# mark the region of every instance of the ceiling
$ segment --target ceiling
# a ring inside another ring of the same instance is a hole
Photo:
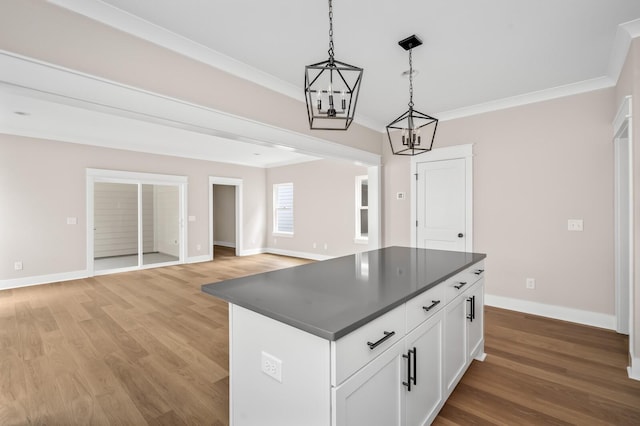
[[[621,24],[640,19],[640,0],[482,0],[334,0],[334,34],[336,59],[365,68],[355,121],[379,131],[408,107],[408,80],[401,75],[408,67],[408,54],[396,42],[414,33],[425,43],[413,51],[414,68],[418,70],[414,80],[414,101],[418,110],[442,119],[466,115],[512,103],[539,100],[541,93],[569,94],[614,85],[616,78],[616,52],[620,57]],[[189,0],[48,0],[53,3],[160,44],[172,37],[180,42],[173,45],[206,49],[224,69],[303,101],[304,65],[328,59],[328,5],[326,0],[217,0],[213,1]],[[210,134],[156,122],[152,123],[30,96],[13,90],[2,94],[0,105],[0,131],[18,134],[194,158],[202,158],[260,167],[269,167],[318,159],[310,153],[279,149],[270,143],[236,140],[230,145],[228,135]],[[30,115],[19,115],[15,111],[28,111]]]
[[[605,77],[607,73],[618,25],[640,18],[640,1],[636,0],[392,0],[335,0],[333,5],[335,49],[336,59],[365,68],[357,114],[380,129],[406,110],[408,99],[408,80],[401,75],[408,67],[408,54],[396,43],[415,32],[425,43],[413,51],[414,67],[420,72],[415,76],[414,102],[420,111],[437,116],[476,105]],[[328,59],[328,2],[324,0],[213,0],[148,0],[144,1],[102,0],[106,3],[269,74],[303,91],[304,65]]]

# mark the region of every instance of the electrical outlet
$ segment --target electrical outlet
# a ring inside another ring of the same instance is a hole
[[[526,288],[529,289],[535,289],[535,279],[533,278],[526,278]]]
[[[18,271],[23,269],[23,265],[22,261],[15,261],[14,264],[14,270]]]
[[[326,243],[324,243],[324,250],[327,250],[328,248],[328,244]]]
[[[196,247],[197,251],[200,251],[201,249],[201,245],[199,244],[198,243]]]
[[[261,368],[262,372],[279,382],[282,383],[282,361],[272,355],[262,351],[261,364]]]
[[[313,249],[316,249],[317,247],[317,243],[315,242],[314,241],[312,245]]]

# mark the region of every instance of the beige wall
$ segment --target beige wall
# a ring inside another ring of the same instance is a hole
[[[267,248],[309,254],[317,256],[338,256],[367,250],[367,245],[354,243],[355,233],[355,177],[368,174],[366,167],[358,166],[346,161],[330,160],[320,160],[301,164],[267,169]],[[294,233],[292,237],[272,235],[273,225],[273,184],[292,182],[294,187]],[[327,250],[323,249],[326,242]],[[316,249],[312,246],[316,242]]]
[[[613,151],[611,125],[613,115],[614,89],[607,89],[440,123],[435,147],[474,143],[474,251],[488,253],[487,266],[492,273],[485,290],[489,294],[607,314],[614,314],[613,255]],[[409,192],[409,160],[390,157],[387,149],[384,157],[385,177],[385,244],[410,244],[410,233],[407,224],[410,213],[408,203],[396,200],[391,195],[400,190]],[[567,221],[571,218],[584,219],[584,232],[567,232]],[[537,287],[534,291],[525,289],[526,277],[535,278]]]
[[[381,154],[378,132],[356,124],[352,125],[348,132],[325,131],[310,131],[304,103],[163,48],[51,4],[38,0],[3,0],[0,16],[0,48],[12,52],[86,73],[251,119],[375,153]],[[304,69],[301,63],[300,76],[302,80]]]
[[[132,152],[0,134],[0,222],[2,226],[2,237],[0,241],[0,280],[79,271],[86,269],[86,168],[107,169],[188,176],[188,214],[196,217],[196,222],[188,222],[188,257],[207,255],[209,240],[209,176],[228,177],[243,179],[244,226],[243,245],[244,250],[258,250],[264,246],[266,215],[265,170],[228,164]],[[12,262],[22,260],[25,268],[21,271],[14,271]],[[78,217],[78,225],[66,225],[66,217]]]
[[[236,247],[235,224],[236,213],[235,202],[235,186],[213,184],[213,219],[214,243],[218,242],[232,247]]]

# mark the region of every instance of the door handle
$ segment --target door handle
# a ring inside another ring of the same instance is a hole
[[[464,234],[462,233],[458,233],[458,238],[463,238],[464,236]]]

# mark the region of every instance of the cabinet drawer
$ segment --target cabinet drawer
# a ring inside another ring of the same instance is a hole
[[[453,277],[445,281],[444,285],[445,289],[445,303],[449,303],[451,301],[457,296],[461,294],[470,287],[482,277],[484,273],[484,262],[479,262],[474,265],[459,273]]]
[[[405,337],[405,305],[403,304],[352,332],[336,341],[331,342],[331,385],[336,386],[389,348],[396,342]]]
[[[419,325],[441,309],[445,304],[445,289],[444,282],[435,286],[423,293],[413,298],[406,303],[406,315],[407,333]]]

